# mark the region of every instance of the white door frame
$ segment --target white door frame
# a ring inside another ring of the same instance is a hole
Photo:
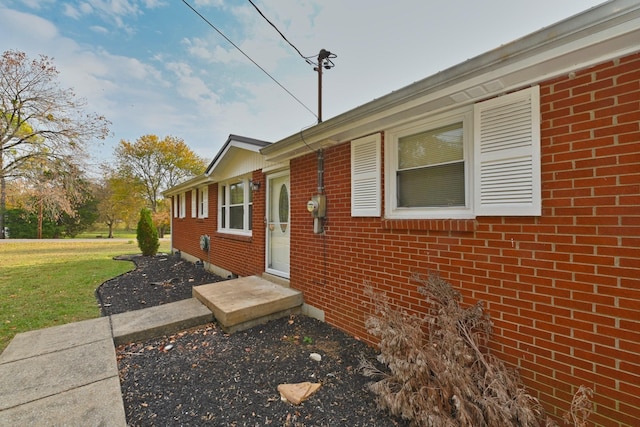
[[[266,196],[265,247],[265,272],[289,279],[290,270],[289,268],[290,252],[290,213],[291,209],[290,202],[291,197],[290,184],[290,171],[287,170],[267,175]],[[280,238],[279,243],[284,243],[284,248],[288,251],[286,255],[286,270],[281,268],[272,268],[273,239],[271,237],[271,231],[276,231],[281,229],[281,224],[279,218],[274,219],[272,216],[272,183],[273,179],[285,177],[289,177],[287,186],[289,203],[288,219],[286,225],[286,230]]]

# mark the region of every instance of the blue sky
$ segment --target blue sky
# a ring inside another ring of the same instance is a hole
[[[170,135],[182,138],[196,154],[211,160],[231,133],[274,142],[317,123],[317,74],[257,12],[247,0],[186,0],[306,106],[299,104],[180,0],[0,0],[0,51],[19,50],[34,58],[41,54],[54,58],[62,87],[73,88],[78,96],[86,99],[90,111],[106,116],[111,122],[112,137],[91,151],[101,161],[110,159],[119,140],[133,141],[144,134]],[[426,77],[601,3],[601,0],[379,0],[253,0],[256,5],[304,55],[316,57],[321,48],[336,53],[335,67],[323,74],[323,116],[325,120]]]

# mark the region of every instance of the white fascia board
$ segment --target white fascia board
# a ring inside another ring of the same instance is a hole
[[[225,146],[219,156],[210,164],[205,173],[207,176],[211,176],[215,174],[216,169],[220,167],[228,160],[228,158],[236,149],[248,151],[254,153],[259,153],[262,147],[256,146],[256,145],[243,142],[236,141],[232,141]]]
[[[162,194],[165,198],[173,196],[173,195],[183,193],[192,189],[197,188],[211,181],[207,176],[203,174],[178,184],[162,192]]]

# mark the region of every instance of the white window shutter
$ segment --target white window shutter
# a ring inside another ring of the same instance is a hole
[[[197,188],[196,190],[195,188],[191,190],[191,217],[193,218],[197,217]]]
[[[539,86],[531,88],[476,104],[474,108],[474,190],[475,214],[479,216],[541,216],[540,127],[540,103]]]
[[[186,193],[182,193],[181,192],[180,197],[179,217],[180,218],[185,218],[186,214]]]
[[[204,187],[201,191],[201,199],[202,197],[201,204],[201,217],[203,218],[207,218],[208,216],[208,187]]]
[[[174,218],[177,218],[179,215],[179,195],[174,195],[173,200],[173,214]]]
[[[351,215],[355,217],[376,217],[381,215],[381,139],[380,134],[376,134],[351,141]]]

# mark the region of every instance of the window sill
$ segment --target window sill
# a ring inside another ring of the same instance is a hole
[[[248,235],[236,234],[218,231],[217,230],[214,234],[215,237],[218,238],[229,240],[244,242],[252,242],[252,235]]]
[[[382,219],[382,228],[386,230],[408,230],[431,231],[446,231],[469,232],[474,232],[477,228],[477,221],[474,219]]]

